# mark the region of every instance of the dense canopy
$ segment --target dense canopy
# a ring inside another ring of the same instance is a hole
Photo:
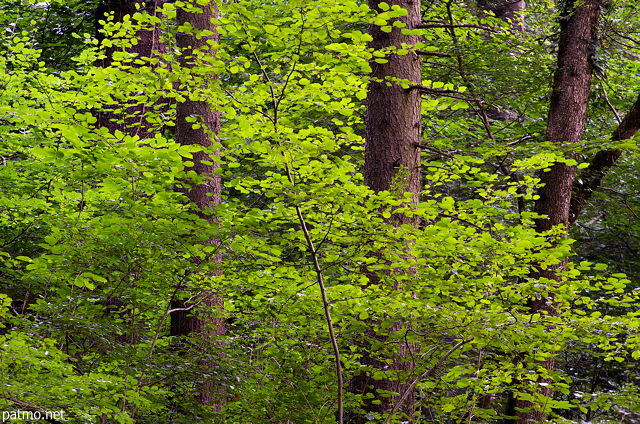
[[[125,0],[0,0],[0,209],[0,408],[4,422],[135,423],[499,423],[556,422],[631,423],[640,421],[640,238],[640,164],[635,140],[640,123],[640,10],[634,0],[368,0],[235,0],[143,1]]]

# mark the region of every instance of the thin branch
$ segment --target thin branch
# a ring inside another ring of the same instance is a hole
[[[413,143],[413,144],[416,148],[420,148],[428,151],[434,154],[447,157],[453,159],[454,155],[448,153],[434,147],[428,146],[427,144],[421,143]]]
[[[512,146],[527,140],[534,139],[535,137],[534,135],[528,134],[527,134],[518,139],[518,140],[510,142],[507,143],[507,146]]]
[[[479,29],[490,32],[497,33],[498,31],[489,27],[473,24],[450,24],[439,23],[435,24],[420,24],[415,27],[419,29],[440,28],[470,28]]]
[[[297,61],[292,64],[291,69],[287,76],[285,80],[279,97],[276,105],[280,105],[280,104],[284,98],[286,90],[290,81],[290,79],[295,71],[297,63]],[[299,32],[299,37],[297,49],[296,55],[300,56],[301,48],[303,41],[303,34],[305,30],[305,25],[304,14],[302,14],[302,24],[301,28]],[[276,116],[277,118],[277,111],[275,111]]]
[[[434,372],[458,349],[465,344],[473,340],[472,339],[463,340],[459,342],[448,351],[437,363],[422,374],[410,384],[404,392],[400,399],[397,401],[385,420],[383,424],[389,424],[393,416],[399,409],[403,403],[418,383],[421,380],[428,376]]]
[[[166,320],[170,313],[170,306],[172,302],[176,299],[179,292],[183,287],[183,284],[186,279],[191,273],[188,269],[183,276],[179,280],[167,304],[167,308],[163,314],[159,322],[147,356],[148,359],[151,359],[161,332],[161,330]]]
[[[451,66],[444,63],[441,63],[424,60],[423,62],[424,64],[428,64],[433,66],[437,66],[445,68],[457,73],[460,73],[459,69]],[[458,57],[455,55],[454,55],[454,56]]]
[[[176,308],[170,309],[166,312],[169,314],[180,311],[189,311],[193,309],[201,303],[201,300],[200,302],[194,303],[187,307],[181,308]],[[189,300],[188,299],[185,303],[189,302]]]
[[[592,197],[593,191],[599,187],[607,172],[616,162],[623,152],[619,149],[607,149],[600,151],[595,155],[590,164],[580,175],[576,181],[583,181],[583,184],[574,184],[570,205],[569,223],[574,223],[584,208],[588,200]],[[640,128],[640,95],[627,114],[614,131],[611,137],[611,141],[622,141],[634,138]]]
[[[446,97],[464,101],[470,103],[477,103],[482,101],[477,99],[460,96],[460,92],[455,90],[446,90],[434,89],[420,85],[408,86],[407,90],[415,89],[419,90],[421,93],[433,96]]]
[[[617,111],[613,105],[612,104],[607,94],[607,92],[605,87],[603,84],[602,89],[602,91],[607,104],[615,116],[618,123],[618,125],[620,125],[622,121]]]
[[[228,90],[225,90],[225,93],[233,100],[239,104],[248,107],[249,109],[254,111],[265,117],[271,121],[273,123],[275,123],[273,117],[259,109],[255,107],[246,105],[246,104],[239,100],[234,97],[232,93]]]
[[[613,29],[611,29],[611,31],[620,37],[630,41],[636,44],[636,46],[630,46],[637,49],[640,49],[640,40],[635,39],[631,37],[620,33],[620,32]]]
[[[27,232],[31,227],[35,221],[32,221],[24,228],[14,237],[7,242],[1,245],[0,244],[0,248],[3,248],[11,244],[17,240]]]
[[[614,38],[615,37],[608,36],[613,42],[627,48],[631,49],[635,49],[640,50],[640,47],[628,44]],[[630,57],[637,58],[638,56],[628,53]]]
[[[603,186],[599,186],[598,189],[605,191],[609,191],[624,197],[629,196],[636,196],[640,195],[640,192],[637,192],[627,193],[608,187]]]
[[[428,94],[435,95],[439,95],[443,96],[447,94],[459,94],[459,92],[454,90],[446,90],[434,89],[420,85],[413,85],[406,88],[409,90],[418,90],[423,93]]]
[[[337,400],[338,406],[338,424],[343,424],[344,409],[343,392],[343,378],[340,353],[338,343],[335,334],[330,309],[330,303],[329,303],[324,282],[324,275],[318,259],[318,254],[305,221],[304,216],[300,207],[296,206],[296,213],[300,224],[312,258],[322,299],[325,316],[331,342],[334,351],[336,376],[338,385],[338,396]],[[289,164],[285,166],[290,184],[294,184],[293,178]]]
[[[633,210],[631,206],[628,202],[627,197],[624,197],[623,199],[624,203],[628,210],[636,219],[640,221],[640,216]]]
[[[198,302],[190,307],[182,308],[176,308],[170,309],[171,304],[176,300],[178,293],[186,286],[185,282],[192,273],[192,271],[187,269],[183,276],[180,277],[174,290],[167,304],[167,308],[161,318],[148,353],[148,358],[152,357],[155,348],[165,321],[172,311],[173,312],[183,310],[188,310],[200,304],[202,302]],[[222,247],[222,243],[217,243],[216,248],[207,254],[204,259],[196,263],[196,267],[199,267],[207,262],[211,258],[218,254],[219,251]],[[192,296],[186,301],[189,302],[194,297]]]
[[[268,82],[273,104],[274,114],[273,119],[275,127],[278,120],[278,109],[279,103],[277,99],[273,85],[273,83],[270,78],[266,71],[266,67],[262,65],[262,64],[256,52],[254,50],[253,55],[267,82]]]
[[[443,53],[439,52],[425,51],[421,50],[417,50],[415,53],[419,55],[427,56],[446,57],[454,57],[458,56],[457,54]]]
[[[471,227],[475,228],[480,231],[484,231],[486,230],[482,227],[469,221],[459,217],[459,216],[449,214],[441,213],[437,214],[446,218],[447,218],[458,221],[470,226]]]

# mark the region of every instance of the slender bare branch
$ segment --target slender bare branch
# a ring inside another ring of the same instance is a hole
[[[389,424],[393,416],[399,409],[411,392],[420,381],[434,372],[458,349],[465,344],[473,340],[472,337],[471,339],[463,340],[459,342],[454,346],[433,366],[423,373],[410,384],[404,392],[399,400],[395,404],[393,408],[389,413],[383,424]]]
[[[429,51],[418,50],[417,49],[416,54],[426,56],[445,57],[455,57],[458,55],[454,54],[437,52]]]
[[[498,31],[489,27],[480,25],[470,24],[454,24],[437,23],[433,24],[421,24],[416,27],[420,29],[439,28],[465,28],[482,29],[480,30],[496,33]]]

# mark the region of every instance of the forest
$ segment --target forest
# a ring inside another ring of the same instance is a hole
[[[640,7],[632,0],[267,0],[0,0],[0,189],[0,410],[2,422],[95,423],[359,424],[424,423],[639,423],[640,417],[640,160],[636,144],[640,121]]]

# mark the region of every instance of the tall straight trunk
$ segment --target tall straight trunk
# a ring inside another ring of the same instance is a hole
[[[220,128],[220,113],[212,109],[208,102],[202,100],[187,98],[176,106],[176,138],[179,143],[185,145],[199,145],[208,151],[197,151],[191,160],[194,164],[186,169],[194,172],[204,180],[197,184],[190,184],[184,193],[191,203],[197,207],[195,214],[213,224],[216,220],[211,213],[211,208],[220,203],[221,195],[221,179],[215,172],[218,165],[209,153],[214,143],[214,138]],[[222,300],[215,293],[201,293],[198,300],[198,308],[191,309],[187,302],[178,298],[172,304],[170,335],[179,338],[191,335],[197,335],[199,349],[211,353],[215,352],[217,342],[215,338],[225,333],[225,327],[223,318],[212,318],[210,314],[222,308]],[[218,10],[216,5],[201,6],[202,13],[188,12],[181,8],[177,9],[177,20],[178,30],[176,41],[180,54],[179,63],[182,69],[193,70],[198,64],[197,54],[214,55],[215,52],[209,41],[217,43],[219,38],[216,27],[212,21],[217,18]],[[202,404],[219,409],[223,402],[215,387],[217,381],[210,379],[202,383],[199,389],[199,399]],[[193,28],[195,32],[208,31],[210,35],[193,34],[187,27]],[[212,260],[218,262],[222,260],[217,254]],[[210,367],[214,365],[204,361],[203,367]],[[196,118],[199,125],[194,125],[193,118]],[[217,240],[209,240],[215,244]]]
[[[421,98],[419,90],[403,88],[396,79],[409,80],[409,86],[421,85],[421,61],[415,53],[404,55],[389,54],[386,63],[371,62],[372,69],[366,104],[366,136],[364,174],[365,184],[376,192],[391,190],[400,194],[408,191],[413,194],[411,203],[418,204],[420,189]],[[365,414],[355,416],[352,422],[358,424],[368,422],[366,414],[377,414],[384,418],[398,400],[398,396],[381,396],[381,391],[389,391],[403,394],[407,387],[403,382],[392,379],[373,379],[370,373],[364,372],[351,379],[350,390],[356,394],[373,394],[373,398],[366,398],[364,406]],[[403,35],[401,29],[394,27],[390,33],[382,31],[379,26],[370,25],[369,32],[372,37],[369,47],[378,50],[393,46],[413,45],[420,41],[420,35]],[[408,365],[401,358],[409,346],[400,349],[400,358],[394,358],[394,363],[389,367],[384,358],[376,357],[366,348],[367,342],[360,363],[381,371],[388,367],[390,372],[407,369]],[[408,11],[408,15],[400,19],[409,30],[417,27],[421,24],[420,0],[393,0],[386,3],[390,6],[400,6]],[[396,213],[390,220],[395,225],[409,224],[417,226],[417,219]],[[401,411],[412,417],[413,394],[404,399]],[[376,284],[381,280],[377,274],[364,270],[372,284]],[[364,335],[369,339],[385,339],[384,335],[377,335],[373,330]],[[369,7],[379,10],[377,0],[369,0]],[[397,325],[388,331],[395,331],[399,329]]]
[[[139,104],[132,104],[119,113],[113,111],[121,105],[107,105],[106,110],[96,112],[97,121],[96,126],[108,128],[111,133],[117,131],[144,139],[153,137],[149,123],[144,119],[146,110],[151,105]],[[113,22],[123,22],[126,15],[132,16],[135,12],[155,15],[166,0],[159,0],[143,2],[136,0],[108,0],[100,3],[97,7],[95,13],[97,37],[100,41],[104,36],[99,30],[102,26],[99,21],[106,19],[106,14],[113,14]],[[160,29],[157,25],[150,29],[138,30],[135,35],[136,43],[128,48],[128,52],[137,54],[138,58],[152,58],[165,52],[164,46],[160,41]],[[129,320],[130,324],[124,333],[116,336],[116,340],[122,343],[135,343],[138,339],[137,331],[133,328],[133,319],[128,311],[128,304],[117,298],[111,297],[104,300],[108,313],[118,313],[125,321]],[[107,47],[104,52],[106,56],[95,65],[109,68],[113,63],[113,54],[116,49],[115,47]]]
[[[595,50],[597,45],[597,32],[602,0],[580,0],[578,1],[567,1],[563,15],[560,20],[561,30],[557,63],[550,106],[546,136],[547,140],[558,145],[575,144],[581,140],[585,127]],[[571,196],[577,169],[563,163],[556,163],[546,172],[540,172],[539,177],[543,185],[538,191],[539,197],[535,204],[535,212],[546,217],[536,220],[536,230],[542,233],[562,224],[566,232],[569,225]],[[546,414],[539,406],[527,401],[515,399],[512,412],[517,416],[516,424],[546,421]],[[530,301],[529,306],[532,313],[545,312],[554,315],[558,313],[552,299],[538,299]],[[564,262],[552,267],[537,270],[531,277],[560,280],[559,271],[565,266]],[[551,370],[555,367],[554,359],[550,358],[539,365]],[[551,389],[547,386],[540,385],[538,392],[546,396],[551,396]]]
[[[587,0],[576,2],[575,9],[572,1],[567,6],[567,15],[561,18],[561,32],[557,64],[548,120],[546,139],[559,145],[563,143],[575,144],[580,141],[584,132],[595,50],[597,46],[597,30],[602,0]],[[576,174],[576,167],[556,162],[549,171],[540,173],[541,182],[545,184],[538,192],[539,197],[535,205],[535,212],[548,216],[536,222],[537,231],[547,231],[559,224],[569,227],[569,208],[573,184]]]
[[[419,200],[421,171],[420,153],[421,135],[421,95],[419,90],[404,88],[392,79],[408,80],[411,85],[420,85],[422,79],[420,58],[416,54],[410,53],[405,55],[392,54],[387,56],[388,63],[371,62],[372,69],[366,104],[366,136],[364,174],[365,184],[375,191],[396,190],[413,193],[412,203],[417,204]],[[421,37],[417,35],[403,35],[400,28],[394,27],[390,33],[383,32],[379,26],[370,25],[369,32],[373,39],[368,46],[373,49],[380,50],[392,46],[413,45],[421,41]],[[410,0],[394,0],[387,3],[391,6],[397,5],[407,10],[409,14],[401,19],[410,30],[420,25],[420,1]],[[415,219],[403,215],[395,217],[397,224],[416,224]],[[377,10],[378,0],[369,0],[369,6]]]
[[[132,136],[136,135],[144,139],[154,135],[149,133],[151,127],[145,119],[145,112],[152,105],[136,104],[128,107],[121,113],[117,114],[109,110],[97,113],[97,126],[106,127],[112,132],[118,130]],[[104,14],[113,13],[113,22],[122,22],[127,15],[131,16],[135,13],[146,13],[150,15],[155,15],[167,0],[142,1],[138,0],[108,0],[100,3],[96,10],[96,28],[101,28],[100,20],[106,19]],[[161,31],[159,25],[155,25],[153,29],[143,29],[136,32],[135,37],[137,43],[127,48],[128,52],[137,54],[139,58],[152,58],[165,52],[165,47],[161,40]],[[99,61],[98,66],[107,67],[113,63],[112,55],[118,49],[113,46],[105,48],[105,58]],[[105,36],[98,31],[97,38],[100,40]],[[111,105],[112,109],[120,105]]]

